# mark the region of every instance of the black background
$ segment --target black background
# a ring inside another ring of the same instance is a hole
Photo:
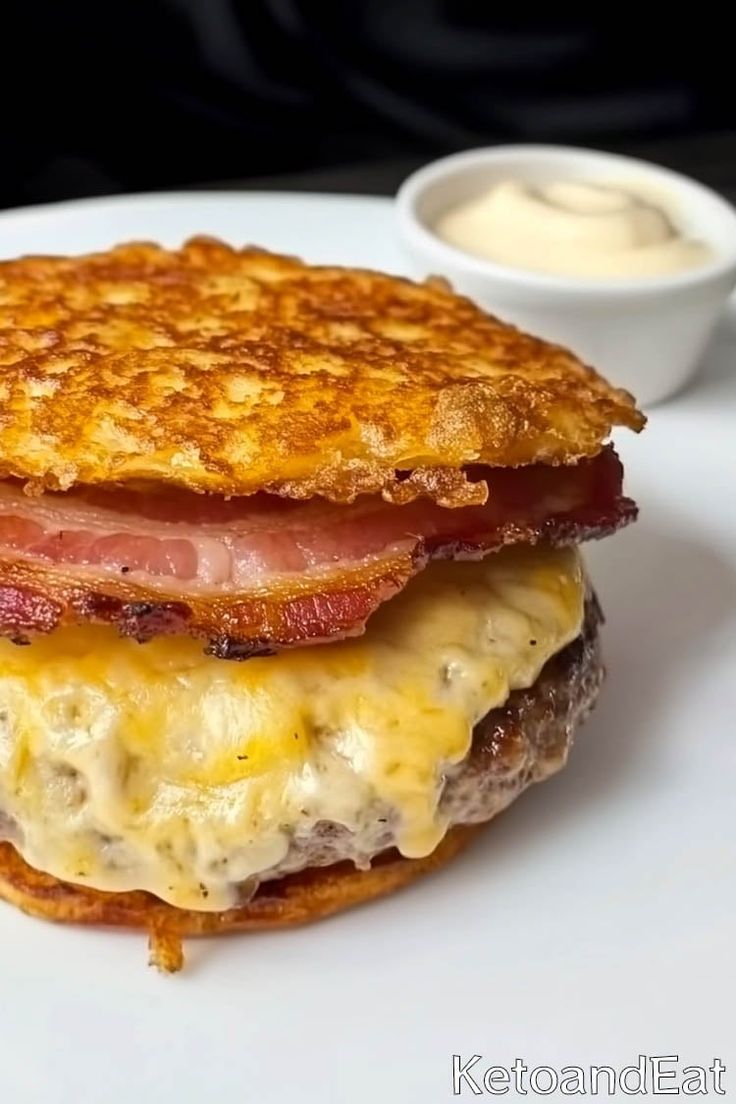
[[[0,205],[6,206],[95,194],[189,186],[284,186],[389,192],[414,165],[448,151],[500,141],[545,141],[584,144],[642,154],[692,173],[727,192],[736,193],[736,98],[733,92],[733,48],[729,33],[700,11],[594,6],[595,21],[578,14],[522,14],[522,7],[475,0],[66,0],[9,2],[0,7],[2,88]]]

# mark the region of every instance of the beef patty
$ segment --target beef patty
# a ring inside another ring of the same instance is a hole
[[[577,725],[587,716],[594,703],[603,677],[598,631],[602,616],[594,593],[587,597],[582,633],[548,662],[531,688],[513,692],[504,706],[490,711],[474,728],[471,751],[464,761],[448,770],[439,805],[451,827],[439,847],[425,859],[406,859],[393,849],[391,824],[383,825],[373,841],[374,854],[357,853],[349,833],[338,825],[324,824],[303,839],[295,839],[283,864],[256,887],[244,887],[243,905],[223,912],[199,912],[178,909],[145,892],[108,893],[67,883],[29,867],[9,842],[0,844],[0,895],[29,913],[55,920],[143,928],[151,933],[157,964],[166,969],[178,969],[182,962],[178,936],[284,926],[316,919],[365,900],[386,894],[447,862],[471,838],[477,826],[495,816],[531,783],[542,780],[564,766]]]

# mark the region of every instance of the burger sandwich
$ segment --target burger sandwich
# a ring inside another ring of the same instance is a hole
[[[576,727],[593,705],[602,677],[598,638],[601,614],[577,550],[580,542],[610,534],[636,517],[636,505],[622,493],[622,467],[607,439],[614,424],[640,429],[644,420],[627,393],[614,389],[567,351],[522,334],[434,281],[422,284],[366,271],[305,265],[297,260],[199,237],[174,252],[143,242],[79,258],[27,257],[0,265],[0,895],[30,913],[56,920],[135,927],[148,931],[158,966],[177,970],[184,936],[272,927],[310,920],[393,890],[443,863],[526,787],[563,766]]]

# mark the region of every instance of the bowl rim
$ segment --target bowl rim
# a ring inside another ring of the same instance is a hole
[[[434,254],[439,264],[443,263],[477,277],[501,280],[524,289],[593,296],[602,295],[654,294],[682,288],[692,288],[717,280],[730,272],[736,280],[736,207],[715,190],[684,174],[640,158],[588,148],[562,145],[517,143],[473,148],[434,160],[416,170],[403,181],[396,194],[395,205],[399,226],[427,252]],[[478,257],[444,241],[421,220],[417,213],[417,205],[428,187],[443,179],[461,175],[463,170],[486,164],[492,166],[510,159],[540,163],[551,157],[577,162],[633,170],[668,188],[681,198],[709,204],[733,231],[734,245],[726,251],[710,242],[719,251],[712,260],[691,269],[659,276],[611,277],[573,277],[518,268]]]

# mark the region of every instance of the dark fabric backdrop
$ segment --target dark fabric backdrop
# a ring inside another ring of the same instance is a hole
[[[451,150],[501,140],[546,140],[625,148],[640,139],[735,131],[731,37],[694,12],[656,16],[653,9],[593,6],[595,21],[560,11],[545,16],[502,14],[503,6],[484,0],[30,0],[0,5],[3,55],[0,78],[3,100],[0,205],[11,205],[87,194],[200,184],[392,158],[424,159]]]

